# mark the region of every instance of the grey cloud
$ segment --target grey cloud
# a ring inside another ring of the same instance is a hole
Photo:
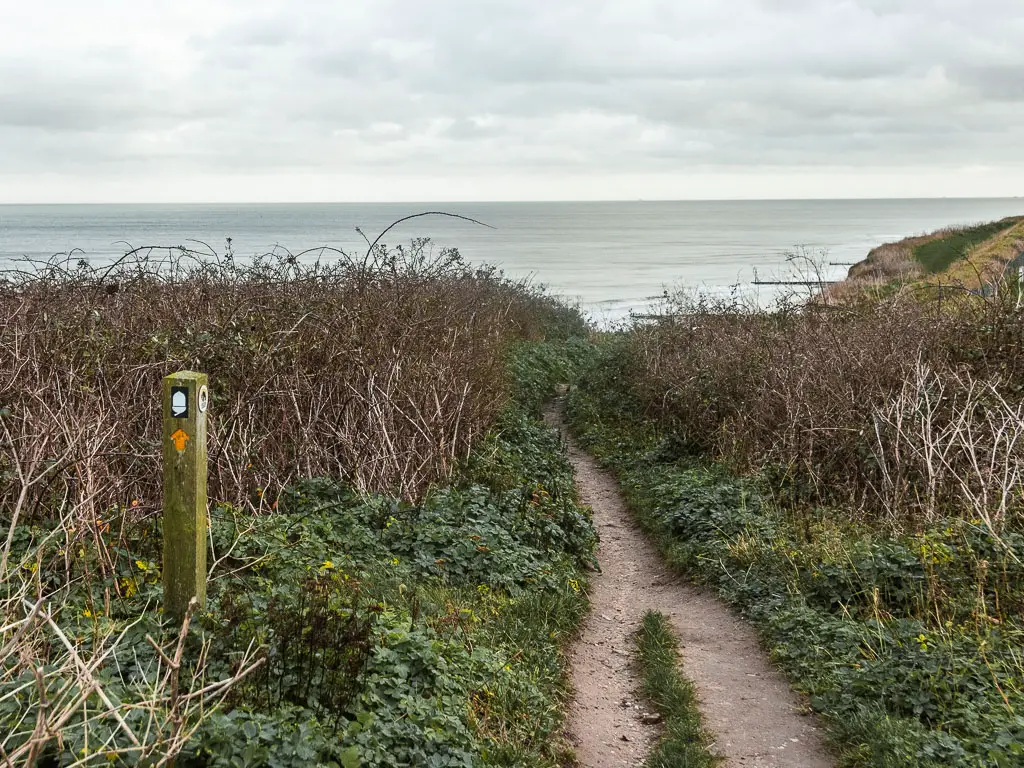
[[[845,165],[1024,164],[1024,9],[1017,0],[855,0],[750,0],[680,3],[669,0],[481,0],[309,2],[299,6],[268,0],[259,4],[227,3],[215,18],[197,3],[194,25],[126,17],[126,27],[100,37],[51,41],[38,55],[4,46],[19,30],[0,30],[0,174],[51,171],[56,163],[97,174],[246,171],[434,173],[539,171],[680,173],[692,168]],[[88,8],[64,0],[66,14],[88,14]]]

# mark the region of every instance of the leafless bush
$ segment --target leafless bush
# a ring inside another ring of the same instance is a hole
[[[334,476],[365,492],[392,492],[414,500],[432,483],[448,476],[505,402],[503,353],[509,340],[537,334],[561,305],[492,271],[469,268],[452,249],[435,253],[421,239],[408,248],[371,247],[365,258],[351,259],[337,252],[331,265],[280,253],[239,265],[230,252],[224,257],[181,249],[139,249],[106,269],[59,259],[0,280],[0,520],[7,524],[0,574],[8,573],[12,538],[19,525],[59,521],[64,564],[46,563],[46,573],[59,569],[69,579],[75,554],[84,545],[99,558],[89,565],[104,579],[116,571],[110,535],[124,536],[132,521],[156,513],[160,505],[161,378],[174,370],[195,369],[209,373],[211,384],[209,422],[210,500],[270,510],[281,487],[297,476]]]
[[[664,423],[688,449],[709,453],[741,470],[766,470],[776,474],[776,487],[806,501],[840,501],[885,518],[892,527],[907,527],[945,513],[987,521],[995,530],[1022,515],[1018,490],[1021,430],[1019,396],[1024,389],[1020,315],[1009,293],[985,297],[963,292],[951,297],[906,297],[833,306],[810,304],[784,306],[770,314],[723,302],[678,300],[660,321],[634,326],[628,365],[632,391],[649,414]]]
[[[13,275],[0,285],[0,395],[5,436],[3,467],[25,464],[47,474],[21,499],[11,498],[11,485],[0,482],[0,516],[46,514],[51,503],[72,496],[86,521],[102,520],[111,508],[136,504],[151,512],[158,503],[159,378],[176,369],[200,369],[211,376],[210,447],[211,498],[239,502],[272,496],[272,486],[298,474],[342,476],[364,491],[394,491],[411,498],[448,473],[503,403],[502,349],[509,339],[534,332],[537,296],[491,272],[470,270],[452,250],[430,257],[425,240],[408,249],[376,249],[371,259],[304,266],[294,257],[263,258],[245,266],[179,249],[158,263],[148,250],[103,271],[60,261],[30,275]],[[115,489],[113,495],[96,493],[99,488]]]
[[[968,371],[933,372],[920,360],[900,392],[874,412],[875,458],[880,471],[879,485],[875,490],[890,517],[899,522],[908,509],[919,510],[926,522],[933,522],[955,510],[998,532],[1009,518],[1019,516],[1022,510],[1021,480],[1024,475],[1024,402],[1007,400],[996,381],[978,381]]]
[[[913,245],[907,242],[890,243],[874,248],[865,260],[853,266],[849,271],[849,277],[864,280],[878,279],[886,282],[894,279],[916,277],[922,275],[924,271],[920,263],[914,258]]]

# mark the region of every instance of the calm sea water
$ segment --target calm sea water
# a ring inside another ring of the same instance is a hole
[[[498,265],[510,276],[534,278],[556,292],[576,300],[600,320],[647,308],[667,288],[684,285],[721,293],[735,285],[749,287],[757,272],[762,280],[790,276],[792,269],[785,256],[802,246],[832,262],[856,262],[877,244],[948,225],[973,223],[1024,213],[1024,199],[937,199],[913,200],[546,203],[159,205],[0,205],[0,268],[26,257],[38,258],[79,248],[95,264],[112,261],[130,246],[207,243],[221,251],[230,236],[237,256],[264,253],[280,245],[294,252],[325,245],[359,253],[366,245],[355,230],[359,226],[371,239],[397,218],[422,211],[441,210],[479,219],[495,229],[440,217],[419,218],[399,226],[385,240],[392,245],[425,235],[439,246],[456,246],[468,260]],[[827,269],[828,277],[842,277],[847,267],[838,266]],[[760,299],[771,299],[775,289],[760,288]]]

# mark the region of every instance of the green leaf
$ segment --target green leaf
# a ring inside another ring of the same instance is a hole
[[[345,749],[341,754],[342,768],[360,768],[362,764],[360,759],[358,747],[353,746]]]

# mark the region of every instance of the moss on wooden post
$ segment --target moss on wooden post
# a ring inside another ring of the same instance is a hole
[[[184,371],[164,377],[163,400],[163,477],[164,501],[163,526],[163,557],[164,613],[175,620],[182,620],[192,597],[196,597],[201,607],[205,603],[206,593],[207,541],[207,471],[206,414],[209,398],[206,374]]]

